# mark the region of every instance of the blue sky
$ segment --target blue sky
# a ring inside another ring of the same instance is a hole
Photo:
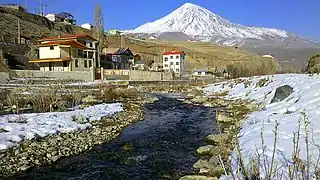
[[[188,1],[182,0],[99,0],[42,0],[47,6],[46,13],[66,11],[71,13],[76,17],[78,25],[88,22],[93,22],[94,6],[98,3],[102,3],[106,29],[133,29],[147,22],[156,20],[166,15],[185,3],[188,2],[202,6],[219,15],[235,23],[252,26],[271,27],[277,28],[289,31],[305,37],[320,40],[320,23],[319,19],[320,15],[320,0],[190,0]],[[39,11],[39,0],[1,0],[1,3],[16,3],[24,5],[26,1],[27,5],[29,11],[34,12],[35,10]]]

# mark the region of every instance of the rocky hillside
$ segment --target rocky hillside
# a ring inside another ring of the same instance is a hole
[[[77,26],[73,26],[62,23],[54,23],[50,21],[44,17],[33,14],[21,12],[7,8],[0,7],[0,37],[6,42],[10,42],[12,43],[17,42],[18,26],[18,20],[20,21],[21,33],[22,37],[31,38],[31,40],[35,40],[43,37],[67,34],[80,33],[90,33],[90,31]]]

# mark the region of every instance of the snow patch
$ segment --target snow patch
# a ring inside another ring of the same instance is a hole
[[[282,166],[280,170],[284,172],[284,179],[288,179],[288,165],[292,165],[293,143],[293,132],[297,131],[299,122],[302,118],[301,112],[305,112],[310,123],[308,130],[309,132],[309,147],[311,155],[311,159],[312,163],[311,168],[313,170],[319,155],[320,135],[320,123],[319,119],[320,115],[320,76],[311,76],[304,74],[286,74],[282,75],[277,75],[269,76],[270,80],[268,85],[261,87],[255,86],[259,81],[268,76],[245,78],[241,78],[252,83],[246,87],[244,83],[237,84],[232,89],[227,85],[218,84],[210,85],[204,89],[207,95],[217,92],[230,91],[226,98],[229,99],[240,99],[253,100],[259,103],[264,103],[266,100],[266,106],[265,110],[254,112],[247,116],[238,135],[239,144],[242,151],[246,166],[248,167],[250,158],[256,157],[256,152],[262,152],[261,141],[261,132],[263,128],[264,143],[266,147],[265,153],[270,161],[272,154],[274,145],[274,132],[276,121],[280,122],[279,129],[277,147],[275,157],[277,162],[279,162],[278,167]],[[271,100],[275,93],[276,88],[286,85],[292,86],[294,92],[283,101],[271,104]],[[300,131],[301,136],[299,144],[300,152],[300,158],[305,161],[307,160],[305,138],[306,134],[303,128],[303,120]],[[235,170],[237,165],[233,157],[232,165]],[[231,84],[230,80],[227,84]],[[233,156],[236,156],[234,151]]]
[[[0,150],[11,148],[11,147],[18,146],[21,141],[26,140],[30,140],[36,138],[41,138],[51,134],[67,133],[79,130],[83,130],[92,127],[91,121],[101,120],[103,117],[110,116],[118,112],[123,111],[122,103],[114,103],[112,104],[101,104],[85,108],[86,109],[66,112],[39,113],[23,114],[16,114],[4,115],[0,116]],[[72,120],[77,117],[80,117],[88,119],[88,123],[83,124],[79,124]]]

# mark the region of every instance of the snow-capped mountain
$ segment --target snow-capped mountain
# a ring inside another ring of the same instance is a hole
[[[147,23],[133,30],[126,32],[138,34],[151,34],[154,36],[158,36],[162,33],[175,32],[181,32],[195,39],[203,41],[211,41],[230,46],[241,45],[252,42],[252,39],[257,40],[282,42],[287,44],[287,40],[292,40],[301,39],[301,38],[283,30],[269,28],[251,27],[233,23],[213,13],[207,9],[190,3],[186,3],[168,15],[156,21]],[[304,39],[305,43],[312,43],[312,42]]]

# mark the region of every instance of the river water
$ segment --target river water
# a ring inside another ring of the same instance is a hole
[[[41,179],[50,179],[89,180],[93,179],[112,180],[135,180],[168,179],[177,179],[182,176],[187,174],[191,174],[196,171],[191,166],[199,159],[195,152],[197,148],[205,144],[204,137],[209,134],[215,132],[216,124],[214,119],[215,115],[215,110],[213,108],[184,104],[179,100],[180,96],[171,94],[157,94],[159,101],[145,106],[144,115],[144,120],[127,127],[119,137],[113,141],[96,147],[89,151],[76,156],[65,158],[56,162],[53,165],[31,169],[24,173],[10,178],[11,179],[28,179],[32,180]]]

